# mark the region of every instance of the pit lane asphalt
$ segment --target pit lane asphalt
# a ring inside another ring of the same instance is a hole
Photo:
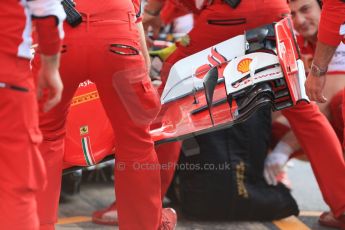
[[[267,230],[306,230],[310,229],[315,230],[330,230],[332,229],[319,226],[317,222],[319,214],[323,211],[327,211],[328,207],[323,200],[318,187],[311,170],[309,163],[294,160],[291,162],[293,166],[288,169],[289,178],[292,183],[292,193],[298,203],[301,213],[299,217],[290,217],[285,219],[272,222],[213,222],[191,221],[180,218],[178,221],[177,230]],[[91,222],[91,215],[93,211],[107,206],[113,201],[114,193],[112,184],[90,184],[82,185],[80,194],[67,198],[64,202],[60,203],[59,222],[56,226],[56,230],[77,230],[88,229],[103,230],[118,229],[117,227],[96,225]]]

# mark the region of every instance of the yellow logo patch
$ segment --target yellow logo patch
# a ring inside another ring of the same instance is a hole
[[[246,58],[242,60],[238,63],[237,68],[237,70],[242,73],[242,74],[250,71],[250,64],[252,61],[252,59],[250,58]]]
[[[85,126],[81,126],[80,129],[80,135],[85,135],[89,133],[88,127],[86,124]]]
[[[77,96],[73,97],[71,105],[72,106],[78,105],[83,103],[99,99],[99,95],[97,91],[92,91],[92,92]]]

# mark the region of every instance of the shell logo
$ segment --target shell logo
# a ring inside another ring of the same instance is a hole
[[[249,69],[250,64],[252,61],[252,59],[250,58],[247,58],[243,59],[239,62],[237,66],[237,70],[243,74],[244,73],[249,72],[250,68]]]

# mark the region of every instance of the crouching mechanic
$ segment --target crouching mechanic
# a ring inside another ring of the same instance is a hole
[[[162,80],[164,81],[168,75],[170,68],[179,60],[185,57],[235,36],[241,34],[246,30],[277,21],[289,13],[289,9],[286,0],[280,0],[269,1],[261,0],[254,1],[246,0],[237,1],[238,5],[229,6],[226,1],[216,0],[211,3],[208,1],[204,1],[205,4],[200,4],[201,0],[190,9],[192,10],[201,6],[201,10],[197,11],[198,16],[194,28],[189,34],[189,44],[179,44],[177,50],[168,58],[164,64],[162,72]],[[345,211],[345,182],[343,179],[345,176],[345,165],[343,159],[343,155],[341,146],[334,131],[324,115],[320,111],[315,103],[301,103],[296,106],[282,111],[283,115],[288,119],[292,129],[305,152],[307,153],[324,198],[331,208],[335,215],[339,215]],[[155,18],[160,9],[162,0],[149,0],[145,11],[151,13],[151,19],[146,22],[148,26],[154,26],[156,21]],[[179,4],[189,7],[191,1],[179,1]]]
[[[307,72],[309,72],[313,58],[317,41],[317,35],[321,12],[321,1],[315,0],[290,0],[289,5],[295,29],[298,33],[297,40],[305,66]],[[327,98],[331,99],[325,103],[318,104],[320,109],[330,121],[340,141],[342,141],[343,135],[343,121],[341,109],[343,102],[342,96],[342,91],[345,85],[345,45],[341,43],[338,47],[334,56],[328,67],[327,75],[330,76],[325,86],[325,93]],[[293,133],[289,128],[288,122],[282,117],[278,117],[273,124],[274,128],[273,133],[285,133],[273,150],[266,159],[265,166],[265,178],[269,184],[277,184],[276,178],[282,171],[283,166],[285,165],[291,155],[295,156],[295,153],[300,153],[300,146]],[[340,224],[334,219],[330,213],[324,213],[320,218],[319,223],[331,226],[340,226]]]
[[[295,30],[297,31],[297,41],[301,52],[301,56],[307,73],[311,70],[310,69],[314,54],[317,40],[317,35],[321,12],[321,1],[315,0],[290,0],[289,5]],[[338,137],[338,139],[342,141],[343,135],[343,121],[340,107],[342,106],[342,91],[345,85],[345,44],[340,44],[337,49],[336,53],[329,65],[327,75],[331,75],[325,86],[326,97],[332,99],[326,103],[318,104],[319,108],[330,121]],[[273,123],[274,133],[284,133],[283,136],[272,152],[272,153],[267,156],[265,168],[267,170],[266,179],[269,184],[276,184],[276,181],[273,180],[281,170],[292,153],[300,153],[300,146],[294,135],[290,129],[288,123],[283,116],[279,116]],[[282,136],[278,134],[277,136]]]
[[[41,134],[38,128],[38,109],[33,77],[30,70],[31,48],[31,28],[34,23],[38,36],[42,64],[38,76],[38,91],[47,90],[50,96],[44,105],[44,110],[48,111],[60,101],[63,86],[58,72],[60,43],[63,37],[62,24],[65,15],[59,0],[42,0],[30,1],[7,0],[0,2],[0,67],[0,131],[0,151],[1,155],[0,166],[1,170],[0,179],[0,229],[27,230],[39,229],[39,223],[37,212],[36,197],[38,190],[42,189],[46,181],[45,168],[37,145],[41,142]]]

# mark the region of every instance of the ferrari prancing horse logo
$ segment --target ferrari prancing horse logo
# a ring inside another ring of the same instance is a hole
[[[80,135],[84,135],[88,134],[89,130],[88,131],[88,127],[86,124],[85,126],[81,126],[80,129]]]

